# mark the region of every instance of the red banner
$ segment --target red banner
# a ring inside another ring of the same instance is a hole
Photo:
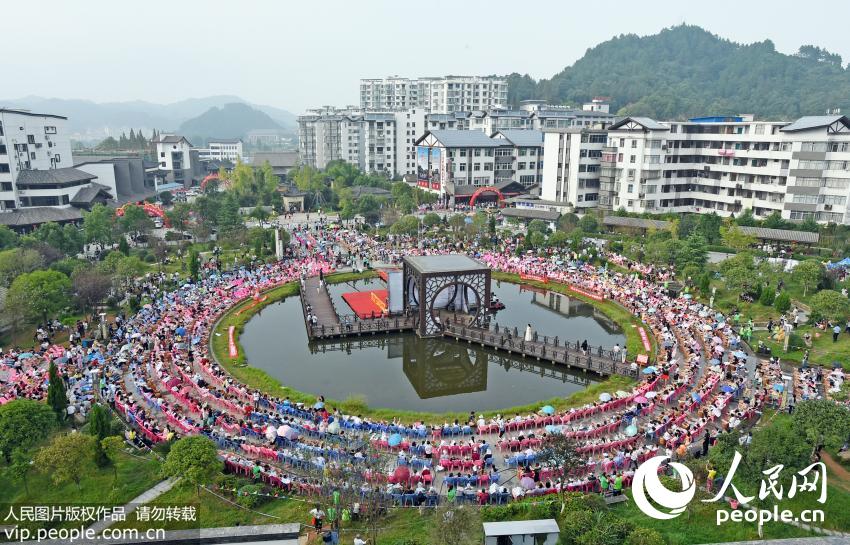
[[[647,333],[643,327],[639,327],[638,330],[645,350],[650,351],[651,349],[651,344],[648,338],[648,337]]]
[[[519,275],[522,280],[529,280],[538,281],[544,283],[548,283],[549,281],[548,277],[544,275],[525,274],[524,273]]]
[[[573,285],[568,286],[572,292],[573,291],[579,294],[594,300],[601,301],[605,298],[596,293],[588,291]]]
[[[229,354],[231,358],[236,358],[238,355],[238,349],[237,349],[234,337],[235,326],[230,326],[228,332]]]

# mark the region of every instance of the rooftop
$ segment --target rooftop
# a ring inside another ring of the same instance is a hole
[[[798,119],[792,123],[780,129],[783,132],[792,132],[824,128],[840,123],[846,128],[850,128],[850,119],[842,115],[825,115],[823,116],[805,116]]]
[[[20,227],[26,227],[51,222],[55,222],[59,223],[71,221],[77,221],[82,219],[82,213],[78,208],[28,207],[0,213],[0,225],[5,225],[11,228]]]
[[[543,132],[538,130],[527,130],[513,129],[509,130],[500,130],[495,132],[493,136],[500,135],[516,146],[521,147],[536,147],[543,146]]]
[[[255,166],[262,166],[267,160],[273,168],[289,168],[293,167],[298,163],[298,152],[255,152],[252,159],[252,164]]]
[[[536,520],[492,522],[484,523],[483,526],[485,536],[497,536],[533,534],[559,533],[560,530],[557,523],[554,519],[539,519]]]
[[[819,240],[819,234],[814,232],[756,227],[741,226],[740,229],[744,233],[762,240],[768,240],[786,242],[795,242],[811,244],[816,244]]]
[[[520,207],[516,208],[504,208],[499,211],[504,217],[513,217],[532,220],[537,219],[545,221],[556,221],[560,218],[560,213],[556,211],[525,207]]]
[[[476,260],[465,255],[457,254],[450,254],[446,255],[410,256],[405,256],[404,260],[408,265],[421,274],[439,273],[460,272],[472,272],[490,269],[486,265]]]
[[[506,144],[500,140],[496,140],[492,139],[483,132],[476,130],[432,130],[425,133],[417,142],[417,144],[430,134],[442,144],[446,147],[498,147]]]
[[[59,119],[67,120],[67,117],[53,114],[39,113],[34,112],[26,110],[13,109],[7,108],[0,108],[0,113],[4,113],[11,114],[31,116],[38,117],[49,117]]]
[[[38,185],[60,185],[87,182],[98,177],[90,174],[76,168],[70,167],[45,170],[23,170],[19,173],[17,181],[19,185],[33,186]]]
[[[647,229],[652,229],[665,230],[671,227],[671,223],[667,221],[628,217],[610,215],[603,218],[602,223],[605,225],[619,227],[625,227]]]

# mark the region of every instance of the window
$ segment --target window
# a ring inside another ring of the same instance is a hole
[[[526,163],[524,162],[519,162],[518,165],[518,170],[524,170],[526,167]]]
[[[31,160],[35,160],[36,158],[36,153],[34,152],[30,152],[30,156]]]
[[[466,164],[464,163],[460,163],[459,166],[459,171],[463,172],[466,171]]]
[[[460,157],[466,157],[467,155],[467,150],[465,149],[461,149],[460,152]]]
[[[34,144],[35,142],[35,140],[34,135],[27,135],[27,140],[29,144]]]
[[[631,140],[631,148],[637,148],[637,140]]]
[[[473,170],[476,171],[480,171],[481,169],[481,164],[479,163],[474,163],[473,166]]]
[[[474,148],[473,155],[476,157],[480,157],[481,155],[481,149],[477,149],[479,148],[475,149]]]
[[[0,191],[11,191],[13,190],[12,183],[10,182],[3,182],[1,183],[0,184]]]
[[[55,153],[54,158],[55,163],[59,163],[61,161],[61,157],[60,154],[56,154]]]
[[[3,136],[4,134],[3,129],[2,122],[0,122],[0,136]]]
[[[627,189],[627,193],[633,193],[634,191],[634,185],[632,184],[628,184]]]
[[[630,163],[636,163],[636,156],[634,155],[630,155]]]
[[[8,163],[0,163],[0,173],[6,173],[10,172],[10,168]]]

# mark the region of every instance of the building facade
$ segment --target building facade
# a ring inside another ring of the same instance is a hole
[[[418,134],[424,133],[425,113],[420,108],[391,112],[372,112],[355,109],[338,109],[326,107],[310,111],[298,118],[300,155],[302,164],[323,169],[332,161],[341,160],[354,165],[367,173],[381,173],[391,177],[415,173],[414,142]]]
[[[198,151],[199,160],[203,161],[207,160],[228,161],[235,163],[243,159],[243,143],[241,139],[216,139],[214,140],[209,140],[206,148],[199,148]]]
[[[513,183],[524,189],[542,181],[543,163],[543,136],[541,132],[528,130],[502,131],[490,136],[476,130],[435,130],[427,132],[416,141],[417,168],[416,177],[418,186],[448,200],[456,195],[471,195],[477,188],[498,187]]]
[[[360,107],[365,110],[404,110],[414,108],[423,108],[433,113],[449,113],[461,111],[484,110],[503,108],[507,105],[507,95],[508,85],[505,79],[493,76],[458,76],[407,78],[393,77],[360,80]]]
[[[558,130],[548,129],[544,131],[544,153],[547,159],[544,163],[541,192],[541,198],[549,201],[567,203],[578,209],[596,207],[598,203],[600,183],[600,168],[602,152],[607,143],[607,132],[602,130],[572,128]]]
[[[41,206],[68,205],[73,192],[89,182],[76,174],[65,176],[65,181],[58,184],[43,184],[38,189],[34,178],[28,183],[18,183],[23,171],[45,171],[71,168],[73,164],[66,117],[54,115],[7,109],[0,109],[0,210],[11,210],[27,206]],[[55,185],[65,186],[59,188],[47,187]]]
[[[544,164],[542,195],[544,199],[572,203],[577,209],[597,206],[603,209],[645,213],[716,213],[722,216],[737,215],[749,208],[760,219],[778,211],[784,219],[842,223],[850,223],[850,122],[844,115],[802,117],[795,122],[757,121],[750,116],[705,117],[682,121],[662,122],[642,117],[628,117],[617,122],[604,131],[546,131],[544,153],[547,158],[557,158]],[[606,142],[599,148],[603,133]]]

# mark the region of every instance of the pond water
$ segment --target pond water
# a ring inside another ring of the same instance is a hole
[[[299,297],[290,297],[283,301],[269,305],[247,323],[240,339],[248,362],[292,388],[340,400],[353,396],[363,398],[370,407],[428,411],[481,411],[526,404],[555,397],[562,397],[586,387],[593,379],[593,375],[569,371],[563,367],[447,339],[437,338],[421,339],[414,333],[357,337],[349,339],[308,342]],[[618,325],[592,306],[560,294],[516,284],[493,281],[492,293],[507,306],[493,317],[500,326],[517,327],[521,336],[527,323],[539,334],[574,342],[586,339],[590,345],[611,347],[616,343],[623,345],[625,338]],[[331,285],[329,290],[338,311],[344,313],[349,310],[341,295],[346,292],[385,288],[379,279]]]

